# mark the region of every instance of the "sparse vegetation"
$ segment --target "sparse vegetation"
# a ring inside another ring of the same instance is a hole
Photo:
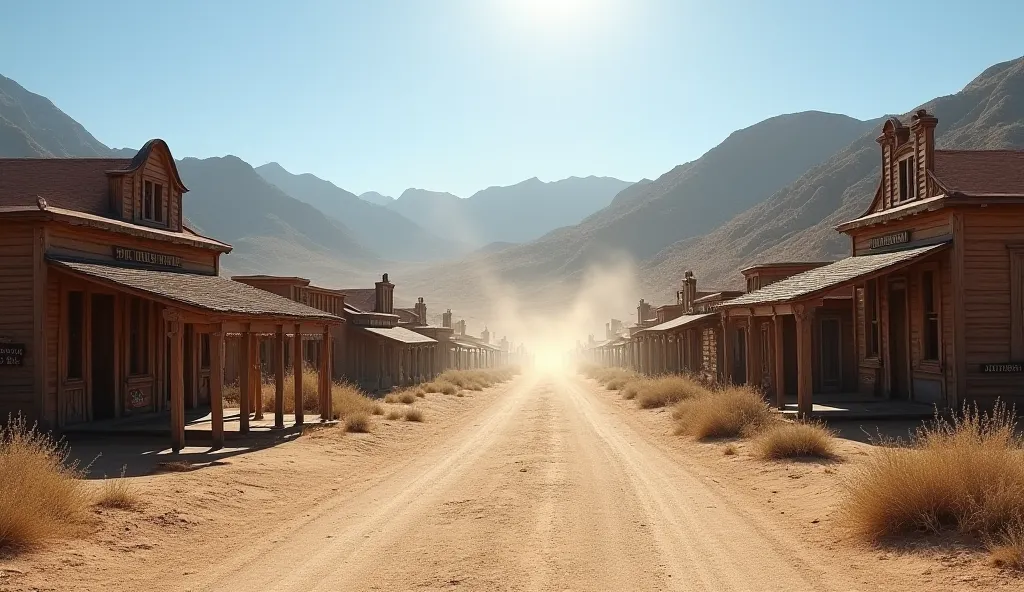
[[[397,409],[393,409],[387,412],[386,419],[389,420],[398,420],[403,418],[404,414],[402,410]]]
[[[801,422],[797,423],[780,421],[775,423],[758,435],[754,443],[755,451],[760,458],[768,460],[776,460],[790,458],[818,458],[829,459],[835,457],[834,434],[824,425],[817,422]]]
[[[917,531],[935,532],[948,529],[990,541],[993,562],[1008,567],[1020,566],[1024,541],[1024,460],[1021,437],[1017,434],[1014,412],[998,403],[990,413],[967,406],[950,420],[939,418],[916,432],[909,444],[887,441],[860,465],[848,479],[844,518],[848,527],[860,538],[877,542],[888,536]]]
[[[89,502],[89,495],[81,480],[82,474],[77,465],[70,461],[67,447],[29,425],[22,416],[9,418],[6,426],[0,425],[0,516],[0,548],[19,550],[36,546],[50,539],[70,535],[86,519]]]
[[[626,386],[637,385],[635,397],[638,407],[642,409],[647,409],[663,407],[685,400],[694,398],[702,395],[708,391],[696,381],[685,376],[672,375],[636,382]]]
[[[723,449],[723,454],[727,456],[732,456],[737,454],[738,450],[735,444],[729,442]]]
[[[426,393],[440,393],[448,395],[456,394],[459,390],[458,386],[446,380],[438,379],[422,385]]]
[[[345,431],[352,433],[366,433],[370,431],[370,416],[364,412],[356,412],[344,418]]]
[[[494,385],[511,379],[518,373],[518,369],[511,367],[506,368],[463,370],[448,370],[441,374],[434,382],[439,383],[449,383],[460,389],[479,391]]]
[[[411,422],[424,422],[424,417],[423,412],[419,409],[413,408],[409,408],[405,410],[404,415],[405,420]]]
[[[157,463],[155,469],[158,472],[186,472],[194,470],[198,468],[189,461],[166,461]]]
[[[637,378],[626,383],[620,391],[622,398],[628,400],[634,400],[640,391],[644,386],[648,379],[644,378]]]
[[[122,509],[129,510],[138,508],[141,504],[141,499],[125,477],[125,468],[123,468],[120,477],[104,479],[96,503],[99,507]]]
[[[614,367],[603,367],[595,365],[585,365],[579,370],[583,375],[592,378],[610,390],[621,390],[631,382],[643,378],[639,374],[631,370]]]
[[[770,423],[773,418],[772,411],[757,392],[749,387],[732,386],[714,390],[704,390],[697,396],[679,402],[672,413],[677,422],[676,433],[689,436],[699,440],[745,436],[749,436]]]
[[[372,399],[352,383],[332,383],[332,419],[345,420],[349,417],[357,414],[370,415],[381,415],[384,411],[380,403]]]

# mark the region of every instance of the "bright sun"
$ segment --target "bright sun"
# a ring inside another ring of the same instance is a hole
[[[513,0],[519,7],[524,17],[534,24],[561,27],[569,24],[586,16],[587,0]]]

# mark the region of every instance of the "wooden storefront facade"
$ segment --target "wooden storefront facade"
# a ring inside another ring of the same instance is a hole
[[[0,413],[21,413],[49,428],[60,429],[83,423],[169,411],[174,449],[184,446],[184,410],[212,406],[214,445],[223,441],[222,387],[224,367],[223,340],[230,331],[250,336],[254,332],[323,334],[342,319],[219,277],[219,256],[230,251],[230,246],[191,231],[183,222],[180,198],[185,191],[166,143],[153,139],[132,159],[0,159],[0,290],[5,306],[0,309],[0,348],[7,352],[0,367]]]

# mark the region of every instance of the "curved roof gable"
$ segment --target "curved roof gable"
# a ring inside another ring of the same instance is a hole
[[[109,174],[121,175],[139,170],[149,159],[154,150],[161,152],[166,159],[169,172],[171,173],[171,177],[178,190],[183,193],[188,191],[179,174],[175,161],[167,144],[164,140],[157,138],[148,141],[144,145],[132,159],[126,168],[108,171]]]

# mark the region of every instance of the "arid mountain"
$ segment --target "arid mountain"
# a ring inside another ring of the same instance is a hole
[[[411,219],[431,227],[447,225],[459,240],[474,247],[480,247],[493,242],[519,243],[533,240],[558,227],[575,224],[592,213],[608,205],[614,196],[632,183],[613,178],[591,176],[586,178],[572,177],[552,182],[543,182],[535,177],[510,186],[495,186],[480,191],[463,200],[453,194],[416,189],[408,189],[388,206]]]
[[[379,193],[374,191],[370,191],[359,195],[359,198],[370,203],[387,206],[391,204],[396,199]]]
[[[877,186],[880,164],[880,151],[874,140],[882,127],[879,119],[861,137],[761,203],[746,211],[704,236],[672,245],[645,263],[642,274],[647,292],[665,299],[671,294],[685,269],[693,269],[703,282],[723,287],[737,287],[743,282],[737,270],[757,262],[787,260],[829,260],[848,255],[850,248],[848,238],[833,229],[838,223],[857,217],[866,210]],[[990,67],[958,93],[934,99],[921,105],[939,117],[936,142],[940,149],[977,149],[1024,148],[1024,57]]]
[[[0,156],[8,157],[93,156],[112,156],[111,150],[91,135],[83,126],[60,110],[48,99],[25,89],[12,80],[0,75]]]
[[[349,274],[363,275],[362,271],[377,261],[375,255],[363,246],[349,227],[306,203],[286,194],[276,186],[266,181],[248,164],[234,156],[204,159],[186,158],[178,162],[180,174],[189,191],[184,197],[183,208],[190,222],[201,231],[233,245],[235,249],[224,261],[224,266],[232,273],[271,273],[291,275],[310,275],[320,278],[339,278]]]
[[[397,212],[382,205],[370,203],[331,183],[308,173],[294,174],[281,167],[277,162],[272,162],[256,168],[256,172],[266,180],[294,198],[311,205],[325,214],[343,223],[357,241],[382,258],[403,261],[423,261],[449,258],[466,251],[456,246],[454,242],[433,233]],[[446,226],[435,226],[442,234]]]
[[[418,280],[450,293],[457,286],[468,302],[473,302],[473,280],[465,276],[481,269],[532,293],[556,294],[555,286],[575,283],[589,266],[626,256],[641,263],[681,240],[705,234],[798,179],[802,174],[871,129],[875,125],[840,115],[817,112],[807,112],[775,117],[731,134],[726,140],[695,161],[677,166],[654,181],[643,180],[620,191],[608,206],[575,225],[556,229],[538,240],[490,254],[478,253],[469,260],[428,270]]]

